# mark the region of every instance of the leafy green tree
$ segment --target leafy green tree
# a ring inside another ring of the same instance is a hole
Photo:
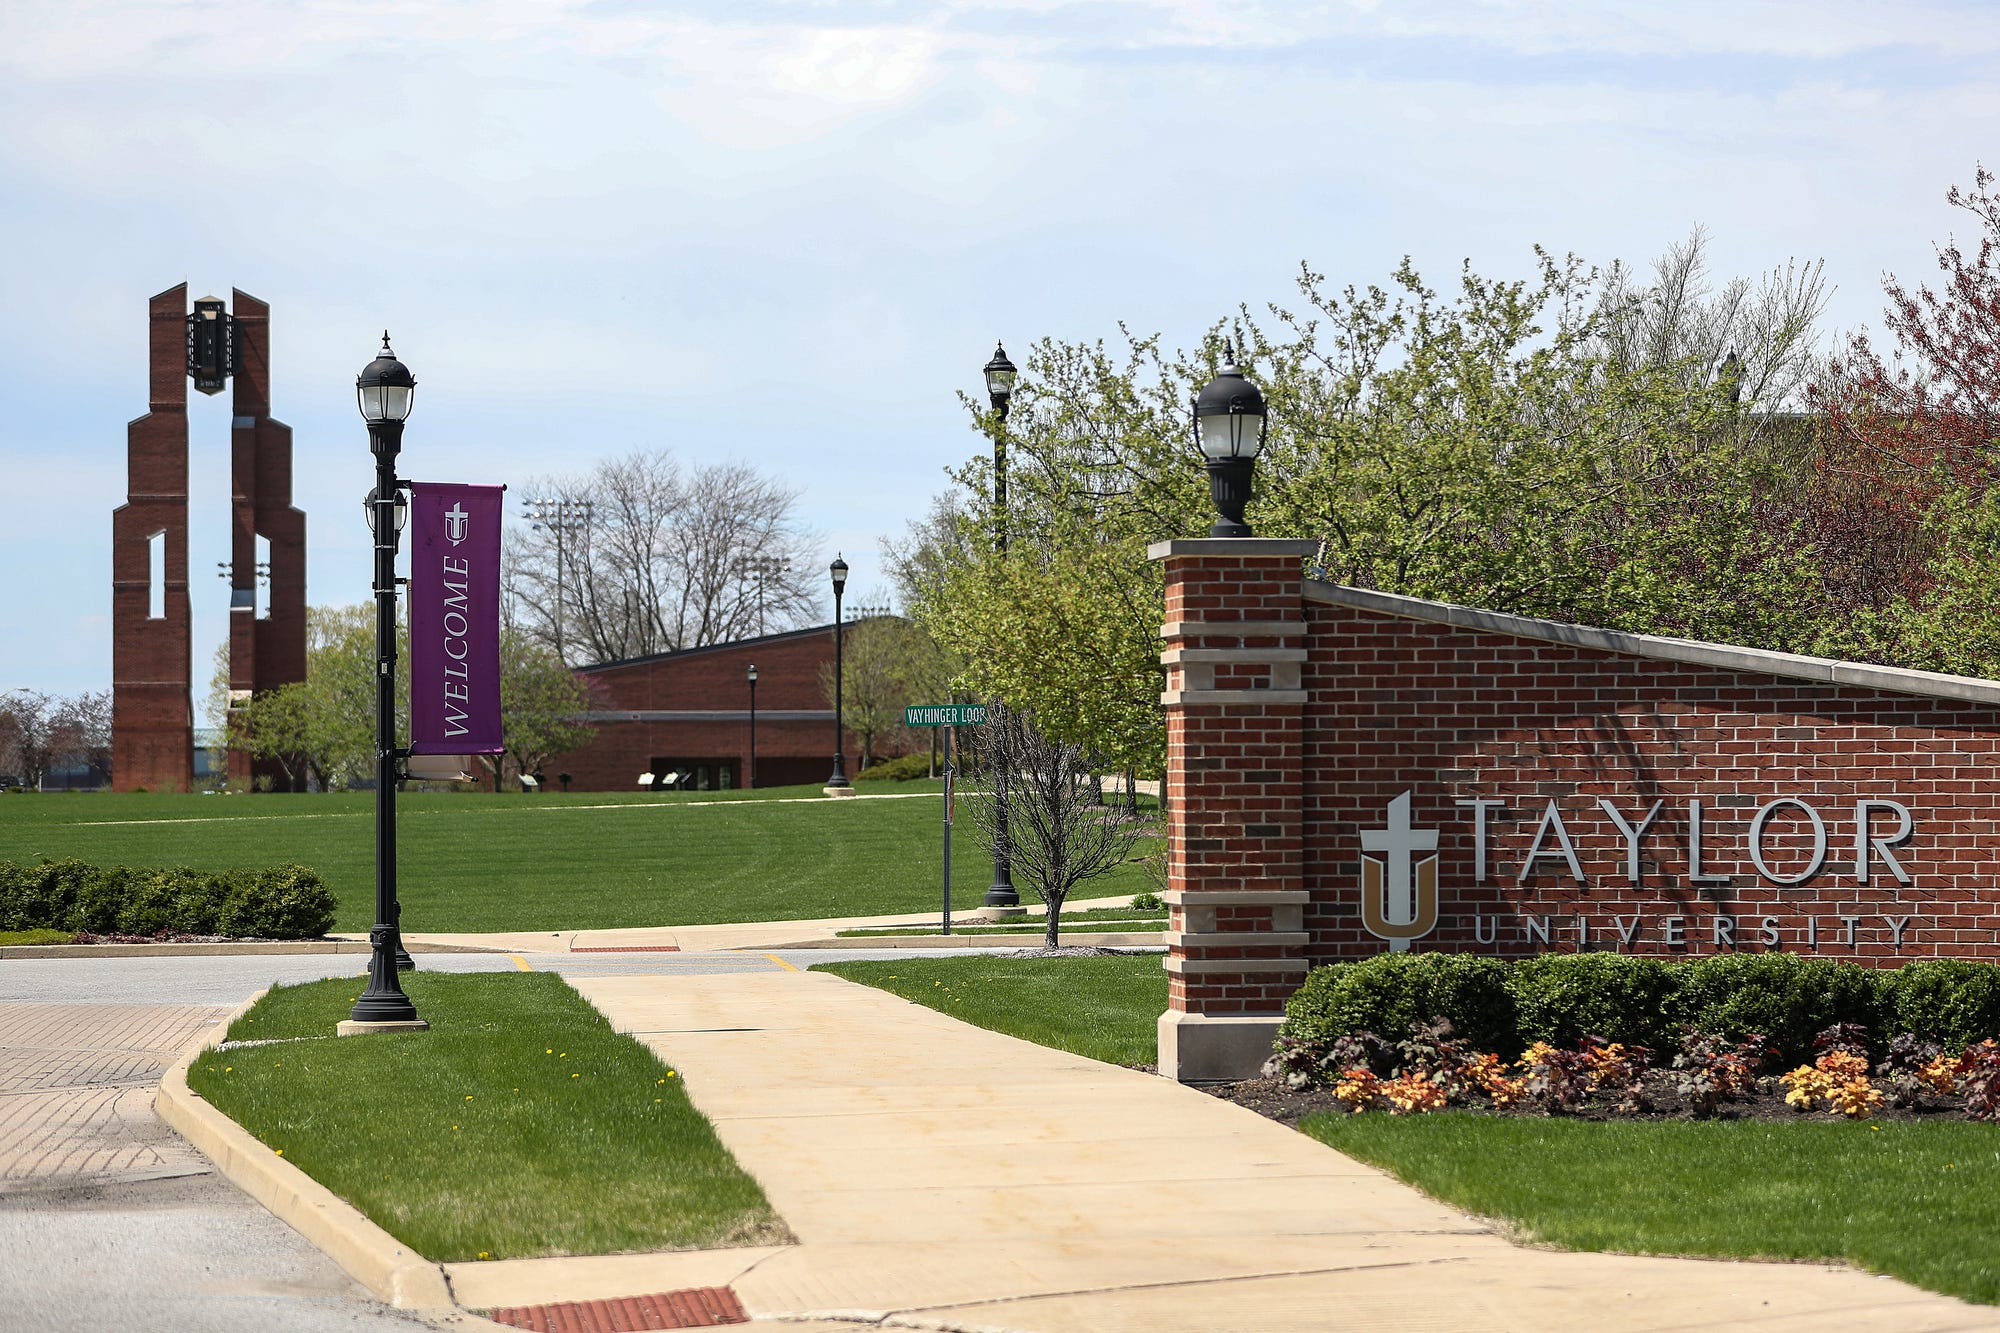
[[[551,647],[518,630],[503,630],[500,641],[502,734],[504,753],[485,759],[498,787],[509,763],[516,774],[534,775],[550,757],[588,744],[596,732],[582,716],[598,702],[589,679],[567,667]]]
[[[364,605],[309,608],[307,679],[263,693],[227,712],[231,741],[259,758],[277,762],[294,783],[309,779],[322,790],[333,790],[374,779],[376,756],[376,632],[374,607]],[[516,773],[532,773],[551,756],[586,743],[595,732],[580,716],[593,706],[593,694],[583,678],[562,665],[552,649],[510,628],[501,635],[501,696],[504,754],[488,761],[489,771],[500,772],[510,763]],[[407,740],[409,682],[407,628],[399,625],[396,735]]]
[[[309,607],[307,615],[307,679],[264,692],[226,711],[231,745],[279,765],[294,785],[310,782],[329,792],[373,777],[375,754],[375,620],[372,605]],[[407,697],[407,643],[404,635],[399,645],[399,735],[405,727],[401,701]],[[218,653],[217,680],[226,695],[227,681],[226,654]]]
[[[1746,428],[1745,365],[1759,396],[1791,393],[1821,304],[1816,269],[1707,293],[1697,240],[1662,261],[1656,288],[1537,251],[1533,278],[1499,282],[1464,268],[1451,290],[1431,288],[1407,261],[1380,287],[1335,289],[1310,269],[1301,270],[1298,305],[1218,323],[1192,352],[1167,355],[1156,338],[1125,334],[1123,349],[1045,341],[1029,350],[1005,425],[1009,462],[1008,509],[998,513],[986,453],[957,471],[958,489],[891,554],[915,615],[958,665],[958,685],[1030,708],[1050,734],[1081,742],[1110,764],[1159,771],[1159,566],[1144,555],[1149,542],[1204,533],[1210,521],[1206,482],[1190,437],[1187,398],[1237,347],[1270,401],[1272,424],[1248,517],[1259,534],[1317,541],[1308,572],[1331,581],[1563,620],[1777,647],[1807,647],[1822,627],[1824,590],[1798,492],[1799,464]],[[1747,341],[1726,378],[1714,346],[1739,337]],[[1003,423],[969,402],[982,433]]]
[[[872,766],[880,747],[901,754],[914,747],[916,741],[902,723],[905,704],[931,702],[945,690],[946,678],[936,646],[922,629],[905,618],[884,612],[859,618],[845,627],[841,679],[843,724],[862,739],[861,768]],[[835,672],[830,661],[819,668],[820,688],[830,707],[835,703]]]

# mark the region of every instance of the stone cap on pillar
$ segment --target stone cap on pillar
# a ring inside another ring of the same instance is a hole
[[[1214,538],[1176,539],[1151,543],[1147,548],[1148,559],[1162,559],[1174,556],[1263,556],[1311,556],[1321,548],[1317,540],[1248,537],[1244,538]]]

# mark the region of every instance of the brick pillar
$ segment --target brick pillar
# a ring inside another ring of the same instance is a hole
[[[292,505],[292,439],[290,427],[270,417],[270,345],[268,304],[239,290],[231,291],[237,363],[232,386],[232,562],[230,634],[230,688],[261,693],[304,678],[306,666],[306,572],[305,515]],[[230,751],[229,778],[247,782],[258,773],[283,783],[283,769],[274,763],[254,765],[246,751]],[[266,615],[254,615],[257,539],[261,535],[270,545]]]
[[[187,507],[188,424],[187,419],[186,285],[181,283],[149,301],[149,412],[128,424],[128,498],[113,514],[113,661],[113,789],[186,790],[193,781],[190,606],[188,586]],[[151,538],[164,533],[162,569],[151,568]],[[156,579],[163,587],[163,616],[151,617],[151,591]]]
[[[1169,1008],[1159,1021],[1160,1072],[1188,1082],[1252,1077],[1269,1054],[1285,1001],[1305,975],[1302,724],[1306,694],[1300,683],[1305,650],[1300,561],[1317,550],[1315,542],[1248,538],[1184,540],[1155,544],[1148,555],[1164,561],[1167,758]]]

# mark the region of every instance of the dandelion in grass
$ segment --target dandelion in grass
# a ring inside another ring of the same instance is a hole
[[[490,1253],[486,1251],[479,1251],[477,1257],[478,1259],[483,1260],[490,1258]]]

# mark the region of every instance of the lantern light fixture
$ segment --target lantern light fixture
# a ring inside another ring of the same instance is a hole
[[[1255,460],[1264,443],[1268,422],[1268,409],[1259,388],[1240,370],[1234,349],[1227,349],[1224,366],[1194,399],[1193,412],[1197,444],[1205,458],[1211,484],[1211,494],[1218,516],[1208,535],[1217,538],[1240,538],[1254,535],[1242,516],[1250,495]]]

